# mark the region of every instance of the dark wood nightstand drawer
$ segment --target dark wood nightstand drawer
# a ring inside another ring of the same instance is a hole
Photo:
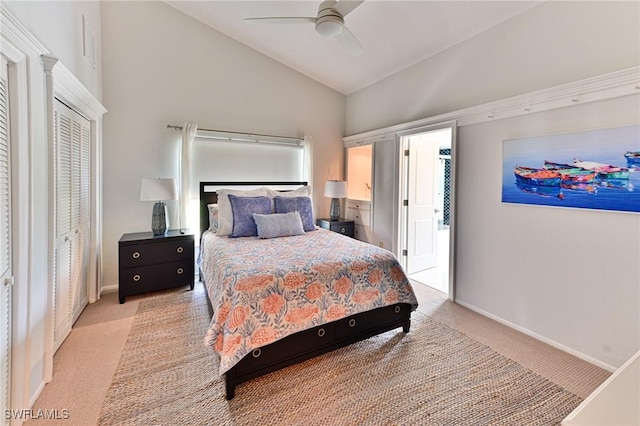
[[[119,242],[119,297],[120,303],[124,303],[126,297],[143,293],[188,285],[193,289],[195,268],[194,235],[181,233],[177,230],[170,230],[165,235],[155,236],[151,232],[124,234]]]
[[[160,264],[149,267],[128,268],[121,271],[120,282],[120,286],[126,287],[126,296],[175,287],[183,285],[189,285],[193,283],[194,279],[194,264],[190,261],[184,261],[182,262],[168,263]]]
[[[348,220],[340,219],[342,220],[333,221],[329,219],[318,219],[316,223],[322,228],[331,230],[331,231],[345,235],[354,238],[354,229],[355,225],[353,220]]]
[[[354,233],[354,224],[352,223],[345,223],[341,224],[332,224],[330,228],[331,231],[346,235],[352,237],[353,237]]]
[[[119,259],[121,268],[135,267],[160,263],[180,261],[188,259],[194,256],[189,251],[193,251],[193,238],[180,238],[172,239],[158,243],[154,241],[145,243],[127,245],[123,245],[120,250]]]

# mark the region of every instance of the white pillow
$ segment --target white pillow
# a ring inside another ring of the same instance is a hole
[[[271,189],[265,188],[269,191],[268,196],[271,198],[275,198],[275,196],[288,197],[297,197],[302,196],[311,197],[311,186],[303,186],[299,188],[291,191],[276,191]]]
[[[239,190],[223,189],[217,191],[218,195],[218,228],[217,235],[222,236],[230,235],[233,231],[233,214],[231,204],[228,197],[229,194],[242,197],[269,196],[267,188],[258,188],[253,190]]]
[[[217,204],[208,204],[207,207],[208,207],[209,217],[209,228],[207,228],[211,231],[216,232],[218,228],[218,215],[219,213]]]

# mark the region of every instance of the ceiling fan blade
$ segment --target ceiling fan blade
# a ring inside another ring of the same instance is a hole
[[[334,5],[334,9],[338,12],[344,17],[352,11],[361,4],[365,0],[339,0],[335,6]]]
[[[357,56],[365,52],[362,46],[355,36],[350,32],[346,26],[345,26],[340,34],[336,36],[336,38],[343,48],[353,56]]]
[[[316,18],[308,17],[259,17],[257,18],[245,18],[243,19],[249,23],[279,24],[296,24],[315,23]]]

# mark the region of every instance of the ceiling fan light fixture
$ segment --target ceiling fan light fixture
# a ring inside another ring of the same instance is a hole
[[[334,16],[328,16],[317,19],[315,27],[317,32],[324,36],[337,36],[342,32],[344,23],[343,24],[343,20],[338,17]]]

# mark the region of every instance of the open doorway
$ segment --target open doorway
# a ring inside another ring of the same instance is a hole
[[[401,137],[401,145],[405,154],[402,168],[401,191],[404,195],[403,212],[401,216],[403,257],[404,266],[410,279],[443,292],[453,299],[453,249],[452,245],[453,193],[453,157],[454,127],[450,124],[415,130]]]

